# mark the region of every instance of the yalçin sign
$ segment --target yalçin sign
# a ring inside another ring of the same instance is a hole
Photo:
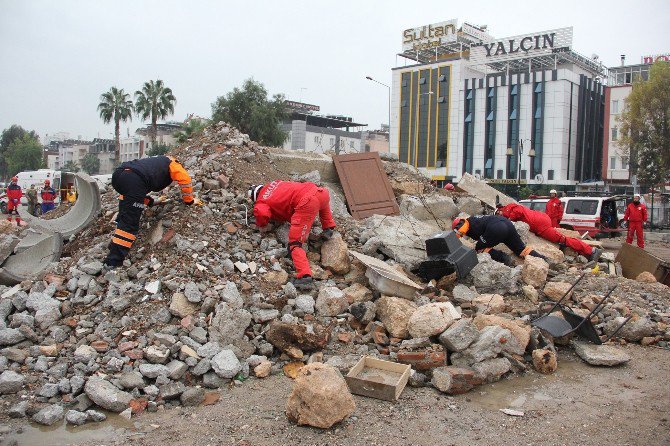
[[[432,24],[410,29],[406,29],[403,33],[403,42],[402,51],[413,50],[420,50],[433,48],[456,40],[456,31],[457,19],[453,19],[448,21]]]
[[[569,49],[572,45],[572,27],[510,37],[483,42],[482,44],[471,48],[470,61],[476,63],[489,63],[515,59],[544,54],[548,54]]]

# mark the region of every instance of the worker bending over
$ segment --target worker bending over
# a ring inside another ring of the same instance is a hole
[[[498,244],[503,243],[516,255],[523,258],[527,255],[529,255],[547,260],[544,256],[524,244],[511,221],[506,218],[496,215],[486,216],[462,218],[457,218],[453,220],[452,227],[459,237],[466,235],[476,241],[475,250],[478,252],[488,252],[493,260],[503,263],[509,266],[514,266],[514,263],[510,256],[500,250],[492,249]]]
[[[193,205],[194,199],[191,178],[184,168],[174,158],[167,156],[156,156],[122,163],[114,172],[112,176],[112,186],[120,194],[119,209],[117,219],[117,227],[109,247],[109,253],[104,263],[111,267],[121,266],[137,236],[141,216],[144,208],[152,205],[154,200],[148,195],[150,191],[157,192],[169,186],[174,180],[180,185],[183,202],[187,205]]]
[[[547,214],[539,211],[535,211],[518,204],[513,203],[499,208],[496,212],[512,221],[523,221],[529,225],[530,231],[542,238],[553,243],[558,243],[561,248],[569,247],[579,254],[583,255],[591,260],[597,261],[602,253],[602,249],[594,248],[577,238],[565,236],[552,226],[552,221]]]
[[[563,216],[563,204],[557,196],[557,191],[553,189],[550,192],[550,198],[547,203],[545,209],[545,213],[549,216],[552,227],[556,228],[560,227],[560,222]]]
[[[323,237],[329,240],[336,225],[330,207],[330,198],[328,190],[309,182],[302,183],[276,180],[266,185],[252,185],[248,192],[249,197],[254,203],[253,213],[256,219],[256,225],[263,230],[267,227],[271,220],[281,222],[290,222],[288,250],[291,255],[296,271],[296,278],[293,282],[297,289],[307,290],[313,287],[312,272],[303,245],[306,241],[315,218],[318,213],[323,231]]]
[[[21,219],[18,210],[19,205],[20,207],[20,202],[23,195],[21,187],[17,184],[18,180],[18,176],[13,176],[10,183],[6,189],[6,193],[8,201],[7,204],[7,212],[8,216],[7,219],[10,223],[12,220],[12,215],[16,215],[16,220],[17,226],[20,226]]]
[[[44,182],[44,186],[41,192],[41,197],[42,201],[41,205],[42,215],[43,215],[55,208],[56,191],[50,186],[50,180],[46,179]]]

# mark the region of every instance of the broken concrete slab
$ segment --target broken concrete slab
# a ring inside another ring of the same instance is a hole
[[[608,345],[596,345],[579,341],[573,341],[572,344],[578,356],[590,365],[601,366],[616,366],[627,363],[631,359],[629,355],[621,350]]]
[[[421,196],[405,195],[401,195],[399,205],[401,214],[410,216],[418,220],[428,222],[436,225],[442,228],[448,228],[453,218],[459,214],[459,209],[454,202],[452,198],[444,195],[434,194]]]
[[[60,257],[62,249],[62,239],[60,234],[53,234],[48,238],[44,239],[32,247],[21,252],[8,257],[0,269],[0,284],[7,285],[13,285],[21,282],[29,278],[37,276],[48,268],[52,262],[57,262]]]
[[[73,207],[63,216],[49,220],[42,219],[28,214],[27,209],[20,208],[21,217],[32,228],[40,232],[49,233],[60,233],[65,240],[72,235],[78,233],[89,225],[97,216],[101,209],[101,204],[99,186],[95,179],[84,173],[77,173],[75,176],[77,195],[77,199]]]
[[[464,173],[460,181],[456,184],[456,189],[467,193],[477,198],[490,207],[495,209],[496,205],[496,196],[499,197],[500,204],[505,205],[513,203],[516,203],[516,201],[499,191],[490,186],[484,181],[478,179],[468,173]]]
[[[322,181],[332,183],[339,183],[339,179],[332,158],[326,155],[317,153],[310,153],[291,151],[286,151],[274,149],[268,153],[269,158],[273,161],[278,170],[294,175],[303,175],[311,172],[317,170]]]
[[[401,297],[407,299],[413,300],[416,292],[423,288],[411,280],[403,273],[380,260],[354,251],[349,251],[352,255],[360,261],[367,267],[366,276],[369,280],[371,285],[384,295]]]
[[[13,252],[19,242],[19,238],[13,235],[7,234],[0,236],[0,264],[6,260]]]

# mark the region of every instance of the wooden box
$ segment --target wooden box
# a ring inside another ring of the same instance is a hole
[[[382,360],[366,356],[362,358],[349,372],[345,378],[351,392],[356,394],[389,401],[396,401],[407,384],[411,371],[411,366]]]

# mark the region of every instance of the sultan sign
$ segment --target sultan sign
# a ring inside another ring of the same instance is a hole
[[[456,41],[456,32],[457,18],[447,21],[410,29],[406,29],[403,33],[402,51],[415,50],[420,50],[429,49],[440,46],[447,43]]]
[[[484,42],[480,45],[471,48],[470,61],[476,63],[489,63],[505,61],[569,50],[572,45],[572,41],[573,27],[552,30],[492,40]]]

